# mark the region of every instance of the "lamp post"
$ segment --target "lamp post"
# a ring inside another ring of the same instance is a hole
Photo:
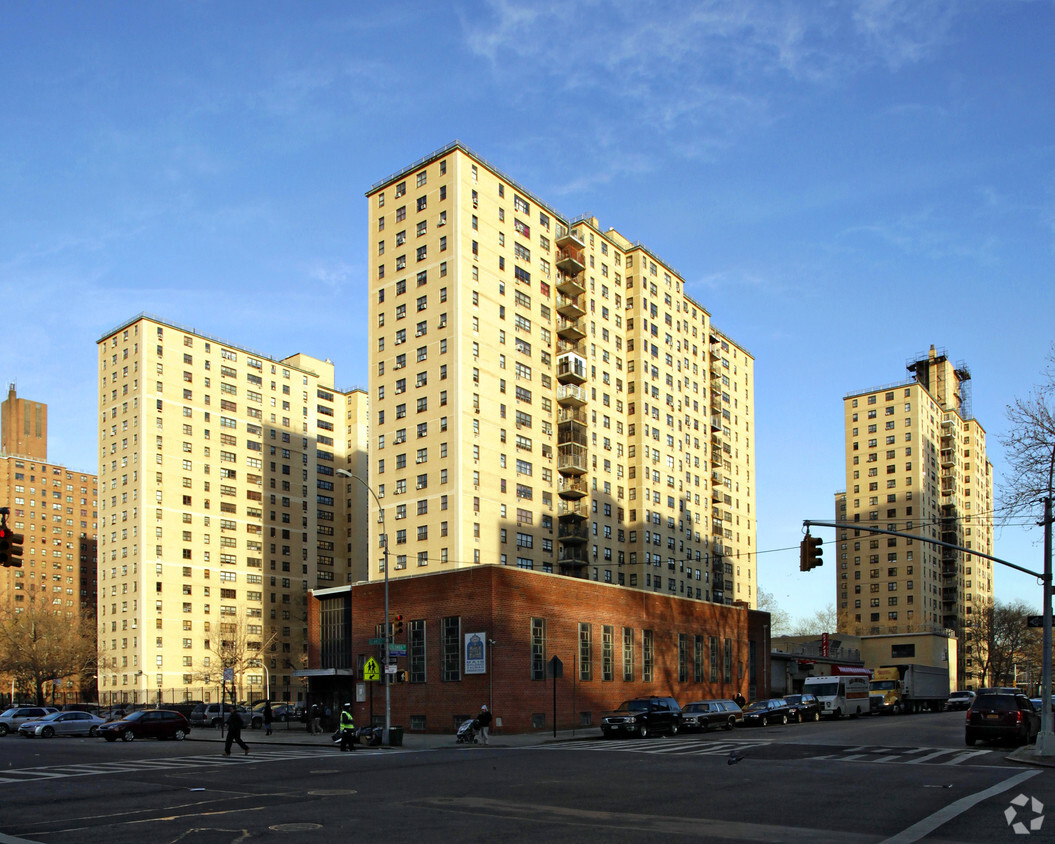
[[[338,468],[335,474],[355,480],[362,484],[372,496],[378,508],[381,526],[384,556],[384,625],[383,629],[384,649],[383,661],[385,674],[385,722],[382,740],[385,745],[389,743],[391,723],[391,704],[390,685],[388,671],[390,660],[389,591],[389,554],[387,534],[384,512],[376,493],[370,485],[362,478],[345,469]]]

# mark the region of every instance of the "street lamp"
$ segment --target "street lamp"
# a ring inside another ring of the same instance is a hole
[[[384,511],[376,493],[370,485],[362,478],[345,469],[337,468],[335,474],[355,480],[362,484],[372,496],[378,508],[382,534],[384,557],[384,657],[383,661],[385,673],[385,722],[382,740],[385,745],[389,743],[391,723],[391,699],[388,669],[390,662],[389,592],[389,553]]]

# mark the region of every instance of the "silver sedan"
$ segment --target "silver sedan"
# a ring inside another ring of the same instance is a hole
[[[20,735],[28,737],[37,736],[48,738],[58,735],[79,735],[96,736],[99,727],[106,721],[90,713],[78,711],[66,711],[53,713],[37,720],[23,722],[19,727]]]

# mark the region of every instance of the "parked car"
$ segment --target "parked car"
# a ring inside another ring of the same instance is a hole
[[[49,714],[59,711],[56,707],[46,706],[20,706],[9,708],[0,714],[0,736],[4,736],[13,731],[17,731],[21,724],[28,720],[37,720]]]
[[[282,701],[272,701],[272,721],[275,723],[291,721],[300,721],[303,713],[302,708],[290,702]],[[257,726],[256,722],[259,718],[260,723],[262,724],[265,702],[257,702],[252,709],[253,721],[253,725]]]
[[[151,709],[142,709],[131,713],[122,720],[106,723],[98,727],[98,735],[111,742],[120,738],[127,743],[137,738],[149,738],[183,740],[191,730],[190,724],[185,716],[175,710]]]
[[[1024,694],[996,693],[990,694],[979,692],[967,712],[965,724],[965,738],[967,746],[973,746],[979,740],[989,741],[1008,740],[1024,745],[1034,740],[1040,729],[1040,714]]]
[[[601,722],[601,731],[606,738],[621,734],[646,738],[650,733],[665,732],[673,736],[677,734],[681,721],[681,710],[675,699],[668,697],[649,697],[624,701],[619,708],[603,716]]]
[[[217,703],[195,705],[188,722],[194,727],[218,727],[221,722],[221,704]],[[241,719],[243,726],[258,728],[263,725],[263,713],[252,713],[243,706],[224,703],[222,717],[223,723],[227,723],[233,712]]]
[[[103,719],[91,713],[80,711],[72,710],[51,713],[37,720],[29,720],[22,722],[18,729],[19,734],[26,737],[38,736],[48,738],[58,735],[82,735],[95,736],[99,726],[105,723]]]
[[[807,693],[799,694],[785,695],[783,699],[789,705],[789,718],[799,723],[806,721],[820,721],[821,704],[815,695]]]
[[[946,702],[946,709],[950,710],[969,709],[975,698],[975,692],[967,690],[963,691],[956,691],[950,694]]]
[[[699,730],[704,731],[714,728],[732,729],[737,723],[741,723],[743,719],[743,713],[739,706],[732,700],[706,700],[689,703],[681,711],[681,728],[687,731],[692,730]]]
[[[790,710],[784,698],[772,698],[751,702],[743,711],[743,726],[767,726],[774,723],[787,724],[790,718]]]

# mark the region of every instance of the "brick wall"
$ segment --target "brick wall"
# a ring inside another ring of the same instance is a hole
[[[589,718],[587,729],[597,730],[601,715],[629,697],[651,694],[671,695],[681,702],[749,693],[749,640],[754,639],[760,697],[768,694],[768,614],[510,567],[481,566],[437,574],[399,578],[390,582],[390,616],[402,615],[408,631],[412,619],[426,621],[426,683],[399,683],[391,687],[392,723],[410,728],[411,716],[424,716],[428,732],[454,732],[456,717],[476,714],[482,705],[490,702],[504,732],[554,729],[554,701],[552,681],[531,680],[531,618],[543,618],[546,624],[545,658],[560,657],[564,673],[556,688],[556,729],[579,728]],[[351,590],[353,655],[380,656],[378,647],[367,643],[384,617],[384,583],[368,583],[332,590],[309,602],[309,667],[319,667],[320,600],[345,600]],[[459,681],[443,682],[441,659],[441,618],[459,616],[462,634],[478,632],[495,641],[489,652],[492,674],[462,675]],[[356,679],[347,677],[312,679],[312,693],[352,697]],[[591,624],[592,680],[579,679],[579,623]],[[602,634],[605,624],[613,627],[613,680],[602,680]],[[634,629],[634,681],[623,682],[623,627]],[[642,680],[642,631],[653,631],[654,677],[650,683]],[[704,683],[693,682],[694,636],[704,636]],[[678,681],[678,634],[687,635],[687,682]],[[719,642],[719,681],[711,683],[708,641],[713,635]],[[723,681],[724,639],[732,641],[732,681]],[[373,690],[375,716],[383,713],[384,688],[378,683]],[[369,705],[356,704],[359,723],[368,721]],[[399,668],[406,668],[409,660],[399,659]],[[406,632],[394,641],[407,642]]]

